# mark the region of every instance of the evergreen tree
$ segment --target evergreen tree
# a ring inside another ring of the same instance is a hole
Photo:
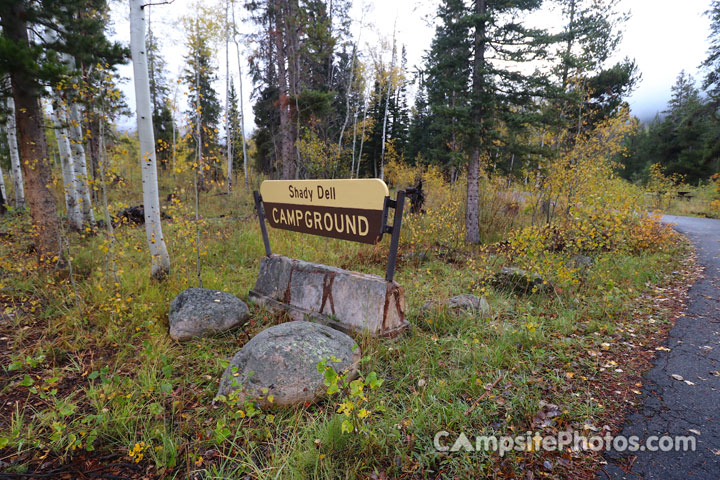
[[[617,11],[619,0],[611,0],[604,2],[593,0],[560,0],[560,4],[567,21],[565,28],[559,39],[559,62],[556,73],[559,78],[560,117],[557,119],[563,128],[571,128],[577,133],[596,124],[611,115],[617,113],[623,99],[632,90],[638,79],[637,69],[634,61],[627,58],[609,67],[605,65],[617,48],[622,38],[620,27],[628,18],[628,14]]]
[[[647,178],[649,165],[659,163],[666,174],[678,174],[691,184],[707,179],[717,172],[720,152],[713,102],[702,98],[692,76],[682,71],[678,76],[672,88],[672,94],[662,120],[657,117],[651,124],[626,142],[630,155],[619,160],[627,167],[621,174],[626,178],[635,180]]]
[[[444,0],[438,9],[439,22],[429,51],[426,57],[425,85],[428,104],[431,111],[429,135],[429,147],[426,153],[429,162],[441,165],[444,170],[449,171],[465,164],[467,156],[467,135],[471,127],[470,112],[470,78],[472,70],[472,46],[471,25],[468,18],[469,13],[463,0]]]
[[[232,80],[229,87],[228,104],[229,132],[226,132],[226,142],[230,142],[233,155],[233,171],[242,171],[243,163],[242,127],[241,121],[242,121],[238,105],[238,98]]]
[[[408,142],[405,154],[406,161],[410,164],[415,164],[419,161],[428,161],[427,156],[432,144],[435,134],[431,130],[432,118],[428,103],[426,85],[421,75],[417,80],[418,88],[415,98],[415,103],[411,113],[411,119],[408,131]]]
[[[711,112],[705,102],[701,98],[693,77],[682,71],[678,76],[676,82],[672,88],[672,92],[665,118],[657,130],[658,153],[658,160],[666,174],[678,174],[684,176],[687,181],[694,183],[700,180],[709,178],[713,173],[717,172],[717,156],[713,151],[713,129]]]
[[[703,87],[716,105],[720,104],[720,0],[712,0],[710,7],[704,14],[710,19],[710,33],[708,38],[709,46],[706,59],[703,61],[702,66],[706,73],[703,82]]]
[[[542,0],[475,0],[470,7],[457,0],[442,0],[439,9],[440,24],[433,40],[435,46],[428,58],[428,98],[433,114],[438,111],[450,119],[450,125],[438,125],[442,138],[452,141],[447,148],[453,152],[452,160],[466,164],[468,169],[466,220],[466,241],[473,243],[479,242],[478,204],[479,200],[478,184],[482,162],[493,157],[506,132],[530,125],[537,121],[537,112],[524,107],[534,104],[534,99],[546,95],[548,86],[548,74],[536,71],[525,74],[529,69],[521,64],[546,58],[551,39],[545,31],[526,27],[520,19],[539,8]],[[511,130],[501,128],[509,124],[515,127]],[[448,91],[442,92],[443,83]]]
[[[213,55],[211,44],[214,25],[208,23],[206,18],[201,19],[199,15],[194,18],[186,19],[187,45],[188,52],[185,58],[186,64],[183,74],[183,78],[189,89],[187,114],[192,123],[192,133],[195,153],[199,150],[201,154],[200,163],[200,184],[204,189],[204,181],[205,171],[209,170],[212,180],[219,181],[223,174],[223,170],[219,160],[219,149],[217,135],[219,121],[221,110],[217,94],[212,83],[217,79],[216,68],[212,61]]]
[[[148,69],[153,121],[154,136],[156,144],[157,159],[161,168],[165,169],[171,160],[172,152],[173,116],[170,108],[169,95],[169,88],[166,77],[166,62],[160,54],[160,42],[153,31],[150,12],[153,6],[147,5],[148,25],[146,39],[146,51],[148,62]]]

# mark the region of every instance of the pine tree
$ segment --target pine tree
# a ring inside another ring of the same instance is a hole
[[[436,124],[441,138],[445,140],[445,148],[453,152],[452,159],[467,166],[466,241],[473,243],[479,242],[478,204],[479,200],[478,185],[482,163],[494,157],[505,133],[511,131],[502,125],[514,124],[514,132],[521,126],[529,126],[536,120],[537,112],[526,107],[534,104],[534,100],[547,94],[548,74],[537,70],[527,73],[530,69],[521,64],[546,58],[548,46],[552,39],[545,31],[526,27],[520,19],[539,8],[542,0],[475,0],[470,7],[458,0],[442,0],[438,11],[440,20],[428,60],[427,84],[429,104],[433,114],[440,113],[449,120],[443,124]]]
[[[658,155],[657,161],[662,165],[665,173],[682,175],[688,181],[694,183],[702,179],[707,179],[718,170],[718,156],[713,146],[714,130],[712,111],[711,107],[703,101],[692,76],[682,71],[678,76],[671,90],[671,98],[665,112],[666,116],[657,131]]]
[[[663,112],[664,118],[656,117],[654,121],[635,136],[626,141],[629,154],[618,159],[627,167],[621,173],[624,177],[634,180],[646,180],[650,165],[660,163],[664,173],[670,175],[677,174],[691,184],[706,180],[717,171],[720,158],[720,144],[714,112],[714,102],[710,99],[703,99],[692,76],[683,71],[678,76],[672,90],[667,109]]]
[[[470,85],[469,80],[472,70],[472,47],[471,26],[468,20],[468,12],[463,0],[445,0],[438,9],[439,24],[425,60],[424,85],[427,95],[427,101],[430,112],[428,121],[422,122],[427,124],[428,148],[425,154],[430,162],[441,165],[445,171],[463,166],[466,162],[467,154],[466,150],[467,136],[470,129]]]
[[[559,43],[559,63],[556,70],[559,80],[559,95],[561,115],[562,127],[571,128],[578,134],[619,111],[623,98],[629,94],[638,80],[637,68],[634,61],[626,58],[610,66],[605,65],[616,50],[622,38],[620,27],[630,15],[618,11],[619,0],[600,2],[593,0],[559,0],[567,21]]]
[[[428,162],[428,153],[432,147],[435,135],[431,130],[431,125],[433,118],[430,111],[428,103],[426,84],[422,76],[417,80],[418,88],[415,98],[415,102],[412,112],[408,135],[408,144],[405,157],[407,162],[411,164],[415,164],[419,162]]]
[[[216,68],[212,61],[213,55],[211,46],[214,30],[217,26],[208,21],[207,17],[201,18],[199,14],[195,17],[186,19],[185,24],[187,32],[187,45],[188,52],[185,58],[186,64],[183,74],[183,79],[189,88],[187,113],[192,122],[193,141],[195,148],[200,154],[199,162],[200,182],[201,189],[205,188],[204,180],[206,171],[210,172],[211,178],[217,182],[223,175],[219,157],[219,150],[217,134],[221,111],[217,93],[213,86],[213,82],[217,79]]]
[[[151,13],[152,5],[147,5],[147,11],[148,25],[146,39],[146,48],[148,63],[149,82],[153,120],[154,137],[157,144],[156,151],[160,167],[165,169],[171,161],[172,151],[173,119],[169,101],[169,88],[166,76],[166,62],[160,54],[161,42],[154,33],[151,21]]]
[[[701,65],[706,72],[703,83],[703,87],[716,104],[720,103],[720,0],[712,0],[710,7],[704,14],[710,19],[710,33],[708,38],[709,44],[706,58]]]
[[[234,84],[231,80],[229,88],[228,102],[229,132],[226,132],[226,142],[230,143],[233,154],[233,171],[241,170],[244,163],[243,153],[242,122],[238,104],[238,99]]]

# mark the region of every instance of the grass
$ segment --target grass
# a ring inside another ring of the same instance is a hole
[[[436,451],[432,444],[436,432],[505,435],[530,431],[554,432],[567,428],[582,430],[585,424],[600,425],[622,408],[623,400],[606,394],[603,384],[622,385],[638,371],[610,368],[622,338],[649,338],[659,325],[640,320],[639,310],[650,311],[654,286],[680,279],[689,250],[681,241],[636,254],[621,251],[597,253],[591,268],[575,272],[570,286],[547,294],[516,295],[493,287],[483,280],[513,260],[491,248],[450,245],[441,232],[431,239],[421,239],[423,228],[445,229],[426,218],[408,221],[395,280],[405,287],[411,331],[395,340],[358,337],[364,355],[360,374],[375,372],[385,383],[368,394],[369,415],[363,433],[342,433],[337,396],[310,406],[262,411],[214,402],[220,377],[230,357],[260,330],[285,320],[254,306],[246,328],[185,343],[172,342],[167,335],[168,304],[183,288],[197,286],[195,248],[200,248],[203,287],[225,290],[245,300],[254,283],[264,249],[249,197],[239,183],[233,195],[203,195],[201,225],[195,225],[188,188],[179,191],[180,204],[167,209],[173,220],[163,223],[173,267],[165,283],[151,282],[143,227],[118,227],[113,247],[104,232],[68,234],[76,291],[67,273],[38,270],[28,247],[29,216],[12,214],[0,219],[0,366],[0,458],[11,472],[33,471],[45,457],[59,464],[99,452],[114,452],[115,460],[137,464],[152,476],[214,478],[395,478],[516,476],[530,470],[549,478],[590,475],[593,459],[587,452],[511,452],[502,458],[492,452],[454,453]],[[274,230],[269,233],[274,251],[293,257],[383,275],[388,240],[376,247]],[[454,315],[442,310],[420,313],[425,302],[462,293],[485,295],[492,308],[491,316]],[[537,422],[547,405],[556,405],[560,413],[549,426]],[[118,191],[111,198],[115,210],[131,201]],[[669,314],[660,310],[654,318],[668,326]],[[455,229],[452,206],[443,222]],[[424,240],[426,256],[411,256]],[[194,244],[196,226],[201,229],[201,245]],[[554,253],[562,262],[570,254]]]
[[[720,218],[720,208],[718,208],[718,194],[717,185],[713,184],[708,184],[695,187],[679,187],[678,190],[684,190],[689,191],[691,198],[687,199],[674,197],[670,198],[665,197],[660,199],[655,196],[648,195],[650,201],[650,207],[656,210],[666,214],[707,218]]]

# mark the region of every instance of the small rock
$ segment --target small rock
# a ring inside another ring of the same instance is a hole
[[[512,290],[518,293],[528,293],[544,291],[548,291],[552,289],[551,284],[544,279],[544,277],[536,273],[531,273],[516,267],[504,267],[494,276],[493,283],[495,286]]]
[[[171,302],[169,315],[170,335],[174,340],[184,341],[200,336],[221,332],[244,324],[250,316],[249,308],[242,300],[229,293],[217,290],[197,288],[189,288],[182,292]]]
[[[321,324],[304,321],[294,321],[267,328],[250,340],[231,360],[221,379],[218,395],[228,395],[234,391],[238,401],[255,400],[262,407],[274,406],[285,406],[316,401],[326,393],[328,387],[324,383],[324,374],[317,370],[318,363],[325,359],[337,372],[348,371],[351,378],[356,375],[361,352],[354,340],[346,334]],[[333,356],[337,358],[338,362],[329,361]]]
[[[575,269],[583,270],[587,269],[592,266],[594,262],[594,258],[581,254],[577,254],[572,256],[568,262],[568,267]]]
[[[422,307],[422,311],[426,312],[442,305],[454,314],[471,313],[485,317],[490,315],[491,311],[490,307],[485,297],[479,297],[469,294],[461,294],[440,302],[434,300],[428,302]]]
[[[426,262],[429,258],[429,254],[425,251],[413,251],[403,255],[403,259],[410,262],[414,262],[420,264]]]

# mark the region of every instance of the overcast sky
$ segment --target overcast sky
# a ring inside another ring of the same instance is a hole
[[[643,120],[649,120],[666,106],[671,87],[680,71],[684,69],[699,81],[702,74],[698,69],[706,54],[709,21],[703,14],[711,0],[621,0],[620,9],[632,13],[624,28],[624,39],[614,60],[627,56],[636,60],[642,79],[629,99],[632,112]],[[410,70],[422,66],[422,56],[429,47],[434,31],[430,24],[434,16],[437,2],[424,0],[355,0],[353,14],[356,21],[353,30],[356,39],[360,30],[359,22],[364,4],[366,11],[362,33],[362,45],[375,45],[381,37],[389,41],[396,24],[398,42],[406,45]],[[152,6],[151,18],[154,32],[160,40],[169,78],[176,79],[182,68],[185,51],[182,28],[177,21],[190,11],[190,0],[174,0],[173,4]],[[129,40],[128,5],[125,1],[112,3],[112,17],[114,21],[115,39],[127,44]],[[120,68],[120,74],[129,79],[122,87],[131,108],[134,112],[134,92],[132,86],[132,67],[127,65]],[[252,86],[246,77],[244,83],[245,92],[246,130],[254,130],[250,99]],[[220,97],[224,98],[224,72],[221,67],[217,89]],[[217,47],[216,64],[224,67],[224,46]],[[236,53],[231,49],[231,74],[237,75]],[[179,108],[184,111],[187,107],[183,92],[178,91]],[[121,127],[134,126],[134,118],[120,120]],[[552,20],[552,14],[544,13],[539,18]],[[247,58],[247,51],[243,51],[243,58]],[[243,25],[245,31],[251,26]]]

